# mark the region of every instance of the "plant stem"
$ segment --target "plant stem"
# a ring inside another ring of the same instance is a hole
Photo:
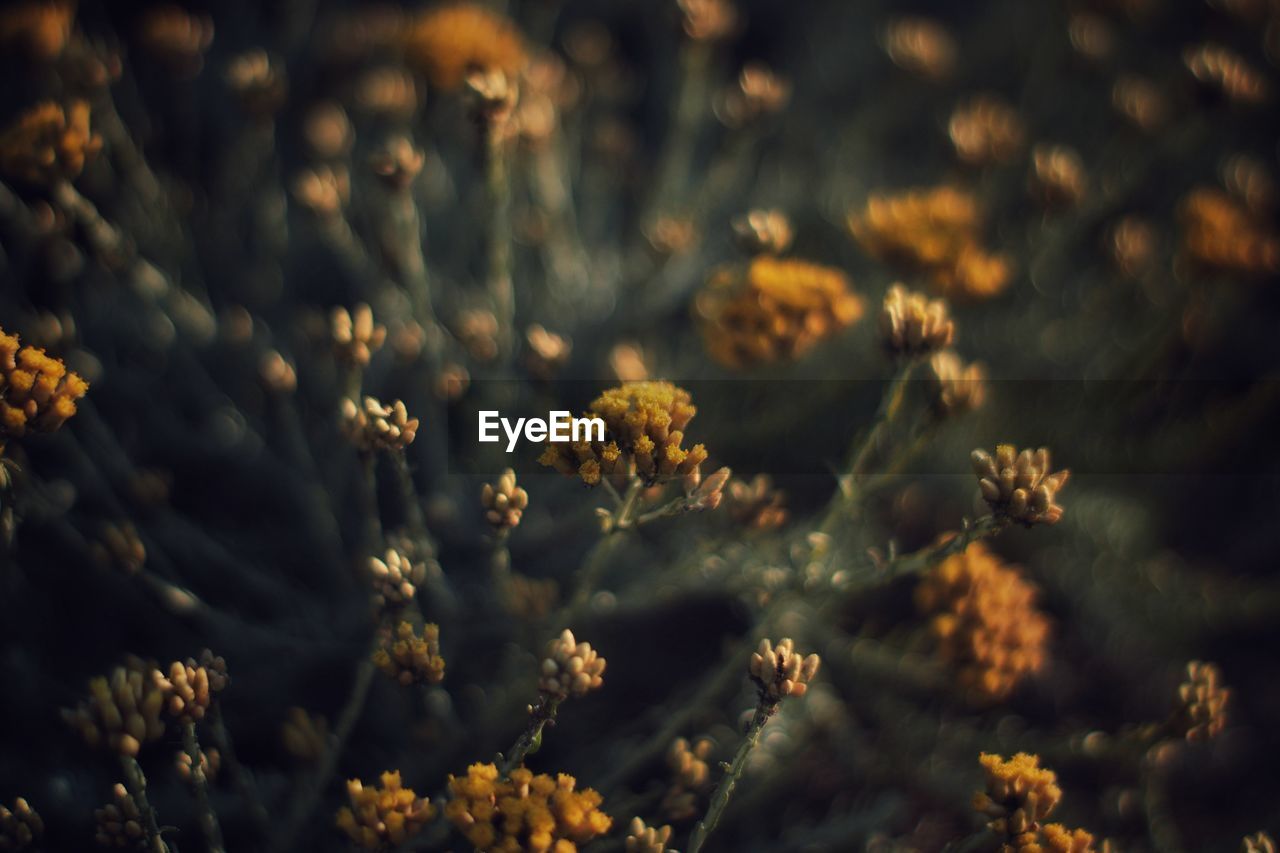
[[[1007,519],[989,514],[971,522],[965,521],[961,531],[946,541],[926,547],[910,554],[899,557],[890,562],[887,568],[888,577],[896,577],[924,570],[950,556],[962,552],[973,542],[997,535],[1009,525]]]
[[[244,803],[256,827],[264,836],[270,833],[270,817],[247,770],[237,759],[230,736],[224,721],[220,703],[215,699],[212,703],[207,717],[214,743],[221,753],[223,761],[231,775],[233,784]]]
[[[483,128],[484,139],[485,175],[490,217],[488,240],[488,289],[498,326],[498,342],[504,359],[510,357],[514,339],[515,308],[514,291],[511,273],[510,190],[506,164],[506,153],[502,122],[489,120]]]
[[[690,837],[688,853],[698,853],[718,823],[729,803],[737,783],[745,770],[749,755],[758,743],[765,725],[777,709],[777,705],[761,700],[757,707],[745,737],[721,781],[712,795],[706,815],[696,825]]]
[[[587,603],[604,568],[613,553],[620,538],[619,534],[635,526],[640,494],[643,490],[643,481],[637,477],[632,477],[618,510],[610,517],[608,528],[602,539],[597,542],[589,554],[579,575],[578,585],[571,606],[575,608],[583,606]]]
[[[132,756],[122,755],[120,757],[126,787],[137,805],[143,821],[143,828],[146,838],[146,848],[154,853],[170,853],[170,848],[161,836],[156,814],[149,802],[146,793],[146,780],[141,768]]]
[[[182,723],[182,732],[184,749],[191,762],[191,780],[197,803],[200,825],[209,853],[223,853],[223,843],[218,819],[210,801],[207,778],[201,764],[201,751],[196,733],[194,721],[188,720]]]
[[[532,707],[526,727],[508,753],[503,757],[500,768],[501,776],[505,778],[523,763],[526,756],[540,744],[543,729],[549,724],[553,725],[559,704],[563,701],[562,697],[543,694],[537,704]]]

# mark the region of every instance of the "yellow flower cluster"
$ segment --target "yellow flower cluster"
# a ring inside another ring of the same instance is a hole
[[[820,341],[858,321],[865,311],[862,299],[850,291],[847,277],[840,270],[800,260],[758,254],[746,265],[725,265],[714,270],[695,302],[695,311],[708,353],[718,362],[732,369],[800,357]]]
[[[0,804],[0,851],[18,851],[33,850],[43,834],[44,826],[41,818],[25,799],[19,797],[14,801],[12,809]]]
[[[821,661],[817,654],[802,656],[794,650],[794,644],[790,638],[783,638],[774,645],[767,639],[762,640],[756,652],[752,654],[748,667],[749,675],[759,689],[762,702],[777,704],[780,700],[789,696],[802,697],[807,691],[807,686],[816,675]]]
[[[1000,293],[1008,285],[1012,271],[1005,255],[989,253],[980,243],[982,223],[976,200],[968,193],[947,185],[933,188],[910,190],[896,194],[884,193],[871,195],[862,210],[850,214],[848,224],[857,242],[875,258],[926,273],[940,291],[955,298],[985,299]]]
[[[576,853],[578,847],[607,832],[613,820],[598,808],[602,800],[597,792],[589,788],[575,791],[576,781],[571,775],[559,774],[554,778],[545,774],[536,775],[522,767],[512,771],[508,778],[502,780],[495,765],[477,763],[470,766],[465,777],[449,776],[450,799],[444,814],[478,851],[500,851],[504,853]]]
[[[70,38],[76,6],[69,0],[27,0],[12,5],[0,13],[0,45],[18,44],[32,56],[38,59],[47,60],[56,58],[63,52]]]
[[[224,689],[229,682],[224,660],[206,649],[199,660],[174,661],[170,666],[166,675],[158,670],[152,672],[152,679],[166,694],[165,710],[172,716],[183,722],[202,720],[213,700],[214,694]]]
[[[907,290],[902,284],[894,284],[889,289],[884,300],[880,317],[879,331],[883,345],[890,354],[914,357],[930,354],[951,344],[955,334],[955,326],[949,315],[947,304],[941,299],[929,300],[924,294]]]
[[[944,661],[957,668],[959,684],[977,702],[998,701],[1008,696],[1022,679],[1039,671],[1045,663],[1049,622],[1036,607],[1037,590],[1014,567],[1004,564],[980,543],[972,543],[964,552],[948,557],[922,578],[914,594],[920,612],[931,617],[930,626]]]
[[[95,840],[100,847],[142,850],[146,842],[146,835],[143,825],[143,816],[138,804],[122,783],[116,783],[113,788],[113,797],[110,803],[94,811],[95,825]]]
[[[1226,725],[1226,708],[1231,692],[1221,684],[1221,673],[1216,664],[1192,660],[1186,667],[1186,679],[1178,688],[1178,712],[1176,720],[1188,741],[1208,740],[1219,734]]]
[[[373,654],[372,661],[382,672],[406,686],[416,683],[438,684],[444,679],[445,661],[440,654],[438,625],[426,624],[420,635],[416,633],[411,623],[402,620],[397,626],[394,638],[387,638]]]
[[[0,453],[8,440],[21,437],[27,432],[53,432],[76,412],[76,401],[88,391],[88,383],[75,373],[68,371],[61,360],[46,355],[41,348],[21,347],[18,336],[8,334],[0,327]]]
[[[528,492],[517,485],[514,469],[507,468],[494,484],[486,483],[482,486],[481,503],[485,511],[485,519],[495,531],[508,531],[519,525],[524,510],[528,505]]]
[[[90,130],[90,106],[85,100],[74,100],[66,107],[50,101],[41,103],[28,110],[0,134],[0,172],[12,178],[40,185],[51,185],[61,180],[72,180],[79,176],[88,160],[101,149],[102,139]]]
[[[1029,526],[1038,523],[1055,524],[1062,518],[1063,510],[1056,500],[1058,493],[1069,480],[1070,472],[1067,468],[1051,473],[1051,457],[1048,448],[1018,450],[1014,445],[1002,444],[997,447],[994,455],[980,449],[974,450],[971,455],[971,463],[979,481],[979,494],[996,515]]]
[[[671,743],[666,755],[666,761],[671,773],[671,780],[659,807],[662,814],[670,820],[681,821],[694,817],[698,812],[700,799],[707,792],[711,782],[710,767],[708,763],[714,748],[714,742],[708,737],[698,738],[692,745],[686,738],[678,737]]]
[[[624,384],[606,391],[589,405],[589,413],[602,419],[606,425],[605,441],[598,442],[549,443],[538,461],[569,476],[577,475],[589,485],[597,485],[603,477],[622,479],[633,473],[651,484],[697,474],[708,453],[701,443],[687,449],[682,446],[685,428],[697,412],[688,392],[666,381],[642,381]]]
[[[974,809],[989,819],[988,828],[1003,838],[999,853],[1093,853],[1093,835],[1081,829],[1070,830],[1060,824],[1043,824],[1061,800],[1062,793],[1053,771],[1039,766],[1039,756],[1020,752],[1007,761],[997,754],[980,754],[979,761],[986,774],[985,789],[974,796]]]
[[[432,85],[444,90],[458,89],[472,71],[499,71],[513,82],[527,61],[521,34],[510,20],[478,4],[460,3],[428,9],[413,22],[405,36],[404,50],[408,61],[424,74]]]
[[[1223,191],[1210,187],[1201,187],[1191,191],[1181,204],[1179,212],[1182,229],[1180,248],[1184,256],[1195,265],[1209,270],[1250,275],[1265,275],[1280,270],[1280,237],[1244,205]]]
[[[94,677],[89,683],[89,698],[73,710],[64,710],[63,715],[68,724],[77,731],[90,747],[102,746],[125,755],[136,756],[143,743],[156,740],[164,735],[165,725],[162,715],[167,699],[166,691],[151,676],[151,668],[141,660],[131,659],[126,665],[117,667],[107,676]]]
[[[418,797],[413,789],[402,787],[400,771],[388,771],[381,774],[381,787],[365,787],[358,778],[347,782],[349,805],[341,808],[336,817],[336,826],[343,832],[362,850],[375,851],[392,849],[415,835],[436,816],[436,810],[427,799]]]

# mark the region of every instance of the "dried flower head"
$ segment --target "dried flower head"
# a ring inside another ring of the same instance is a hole
[[[948,125],[948,133],[959,160],[964,164],[978,167],[1010,162],[1019,152],[1024,144],[1025,132],[1021,118],[1013,107],[1003,100],[993,95],[983,94],[974,97],[961,104],[952,112]]]
[[[371,556],[368,560],[368,571],[374,590],[376,603],[379,608],[403,606],[412,601],[416,593],[416,588],[425,581],[426,569],[424,563],[413,561],[404,553],[394,548],[388,548],[383,559]]]
[[[782,211],[775,209],[755,209],[733,219],[732,224],[734,235],[740,247],[750,255],[763,254],[780,255],[790,247],[793,235],[789,219]]]
[[[815,677],[820,665],[820,658],[816,653],[803,657],[794,651],[793,641],[787,637],[778,641],[775,647],[768,639],[762,640],[757,650],[752,655],[748,668],[750,676],[759,689],[761,702],[775,704],[789,696],[802,697],[807,690],[807,685]]]
[[[387,771],[380,776],[381,786],[366,786],[358,779],[348,780],[347,787],[349,804],[338,810],[335,824],[359,849],[369,851],[384,851],[397,847],[420,832],[425,825],[436,817],[436,809],[427,799],[419,797],[413,789],[402,786],[400,771]]]
[[[536,378],[544,381],[552,379],[567,363],[572,352],[572,342],[568,337],[552,333],[539,324],[533,324],[526,329],[525,340],[526,344],[525,355],[525,362],[531,374]]]
[[[49,101],[43,102],[27,110],[0,133],[0,172],[11,178],[43,186],[50,186],[62,181],[72,181],[80,175],[86,165],[102,148],[102,138],[90,130],[90,107],[87,101],[75,100],[65,106]]]
[[[1263,220],[1226,192],[1210,187],[1199,187],[1191,191],[1179,206],[1179,218],[1182,228],[1180,251],[1194,265],[1210,270],[1254,276],[1273,273],[1280,269],[1280,236]]]
[[[28,0],[15,3],[0,11],[0,45],[8,46],[15,45],[37,60],[52,60],[61,55],[70,39],[75,15],[75,3],[70,0]]]
[[[1114,224],[1107,232],[1106,245],[1112,263],[1120,274],[1129,278],[1136,278],[1151,268],[1155,259],[1157,235],[1152,225],[1147,221],[1136,216],[1125,216]]]
[[[26,800],[20,797],[14,800],[12,810],[0,803],[0,851],[12,851],[16,853],[35,850],[43,835],[44,827],[42,819]]]
[[[560,636],[549,644],[546,658],[541,663],[539,690],[548,695],[564,698],[571,696],[580,697],[602,686],[606,660],[586,642],[577,642],[571,630],[565,629]]]
[[[426,624],[419,635],[410,622],[402,621],[396,626],[394,637],[385,638],[380,647],[374,651],[372,660],[378,669],[404,686],[416,683],[439,684],[444,678],[445,662],[440,653],[438,625]]]
[[[495,531],[509,530],[519,525],[523,511],[528,506],[528,493],[517,485],[514,469],[507,468],[499,477],[496,483],[492,484],[487,483],[482,487],[481,502],[485,510],[485,519]]]
[[[628,828],[628,834],[624,841],[624,847],[625,853],[667,853],[673,849],[668,846],[673,831],[671,825],[665,825],[657,828],[646,825],[640,817],[634,817]]]
[[[221,753],[216,749],[199,750],[199,765],[204,778],[208,780],[214,780],[221,769]],[[192,761],[190,755],[184,751],[175,753],[175,768],[180,779],[189,783],[193,781],[192,768]]]
[[[775,530],[787,522],[787,511],[784,505],[785,497],[783,491],[774,488],[770,477],[766,474],[758,474],[749,481],[735,480],[728,485],[729,509],[731,517],[738,523],[750,529],[761,531]]]
[[[425,153],[406,135],[396,135],[387,141],[382,148],[371,157],[370,164],[374,172],[385,185],[395,191],[402,191],[408,188],[421,171],[425,162]]]
[[[624,478],[635,474],[651,484],[689,477],[708,456],[702,444],[683,448],[684,430],[696,413],[689,393],[668,382],[644,381],[624,384],[606,391],[590,404],[588,414],[601,418],[605,424],[604,442],[549,443],[538,461],[567,475],[578,476],[589,485],[597,485],[602,477]]]
[[[683,29],[690,38],[696,41],[714,41],[722,39],[732,34],[738,19],[737,11],[730,0],[676,0],[683,17]]]
[[[1169,106],[1164,95],[1156,84],[1148,79],[1131,75],[1120,75],[1113,86],[1111,94],[1111,102],[1114,109],[1135,127],[1145,132],[1155,131],[1168,120]]]
[[[988,826],[992,831],[1012,842],[1015,850],[1019,848],[1018,838],[1038,831],[1041,823],[1052,813],[1061,799],[1062,794],[1053,771],[1039,766],[1039,756],[1020,752],[1007,761],[998,755],[983,753],[978,759],[986,775],[985,790],[974,796],[974,809],[990,819]]]
[[[1052,473],[1048,448],[1036,450],[1024,449],[1020,453],[1014,445],[998,445],[994,456],[982,450],[972,451],[971,461],[979,482],[980,494],[996,515],[1029,526],[1038,523],[1053,524],[1060,520],[1063,510],[1056,502],[1057,493],[1067,482],[1071,472],[1065,469]]]
[[[1249,105],[1262,104],[1270,98],[1270,87],[1267,78],[1239,55],[1222,45],[1208,43],[1198,47],[1186,49],[1182,60],[1197,81],[1220,92],[1233,102]]]
[[[876,259],[928,274],[932,282],[946,295],[958,298],[988,298],[1002,292],[1011,278],[1010,264],[1004,256],[988,253],[980,244],[982,224],[976,200],[972,195],[949,185],[937,187],[871,195],[862,210],[850,213],[847,223],[855,239],[863,249]]]
[[[1231,692],[1221,685],[1221,671],[1215,664],[1193,660],[1186,666],[1186,679],[1178,688],[1177,694],[1178,706],[1175,723],[1188,741],[1199,741],[1211,739],[1222,731],[1226,723],[1226,708]]]
[[[1276,853],[1277,847],[1275,842],[1268,833],[1261,831],[1243,838],[1240,847],[1240,853]]]
[[[308,713],[304,708],[294,706],[289,709],[287,717],[281,727],[281,737],[284,748],[291,756],[300,761],[310,763],[318,761],[329,748],[329,726],[325,717]]]
[[[444,814],[477,850],[510,851],[553,851],[557,853],[574,853],[578,847],[607,832],[613,820],[598,808],[603,799],[591,788],[576,790],[576,781],[571,775],[559,774],[554,778],[545,774],[535,774],[523,767],[513,770],[507,778],[501,778],[496,765],[476,763],[470,766],[463,777],[449,776],[449,801]]]
[[[387,407],[375,398],[366,395],[362,406],[357,406],[353,400],[343,400],[341,412],[343,433],[354,446],[362,452],[391,451],[402,451],[414,441],[419,424],[418,418],[409,419],[403,401],[397,400]]]
[[[146,846],[146,835],[143,825],[142,813],[137,803],[122,783],[116,783],[113,788],[113,797],[111,802],[101,808],[94,810],[95,828],[95,841],[102,847],[140,850]]]
[[[362,368],[368,365],[372,357],[382,346],[386,337],[385,326],[374,322],[372,311],[368,305],[361,303],[349,312],[346,308],[338,307],[331,312],[331,334],[335,356],[339,362],[347,366]]]
[[[287,84],[282,63],[262,49],[253,49],[233,57],[227,67],[225,78],[230,89],[236,96],[243,110],[252,117],[258,119],[270,118],[284,103],[287,91]]]
[[[953,350],[943,350],[933,355],[928,362],[928,379],[931,391],[931,406],[936,417],[944,418],[963,414],[981,407],[986,397],[986,372],[982,365],[977,363],[965,364]]]
[[[919,611],[930,619],[930,628],[943,661],[956,672],[958,685],[972,702],[980,705],[1003,700],[1026,678],[1041,671],[1047,658],[1049,622],[1037,608],[1037,589],[1013,566],[1006,565],[979,543],[973,543],[963,553],[951,555],[922,577],[914,594]]]
[[[745,265],[725,265],[713,271],[694,305],[705,346],[712,357],[725,366],[739,368],[800,357],[822,340],[860,320],[864,310],[863,299],[850,291],[848,279],[841,270],[795,259],[781,259],[768,255],[758,255]]]
[[[89,696],[75,709],[63,710],[63,718],[92,747],[103,747],[123,755],[136,756],[143,744],[161,738],[166,730],[162,714],[168,700],[168,692],[152,676],[153,667],[138,659],[130,659],[126,665],[115,667],[108,676],[92,678],[89,683]]]
[[[210,16],[192,14],[178,5],[165,5],[151,8],[144,13],[139,28],[139,39],[144,50],[173,73],[185,77],[197,74],[202,69],[204,54],[211,45],[214,35],[214,25]]]
[[[924,294],[907,290],[902,284],[895,284],[889,288],[883,303],[879,326],[882,344],[890,354],[914,358],[929,354],[950,345],[954,338],[955,326],[949,315],[947,304],[941,299],[929,300]]]
[[[1083,163],[1075,150],[1066,145],[1036,145],[1032,153],[1032,165],[1028,186],[1032,194],[1045,208],[1058,209],[1073,207],[1080,203],[1087,191],[1088,181]]]
[[[782,112],[790,100],[792,88],[790,81],[779,75],[763,63],[755,62],[744,66],[733,86],[727,88],[716,101],[714,108],[717,116],[723,124],[731,128],[739,128],[754,124]]]
[[[936,81],[950,76],[955,67],[958,50],[954,40],[950,33],[936,20],[922,17],[901,17],[891,22],[884,30],[882,43],[885,51],[895,65],[917,76]]]
[[[170,666],[167,675],[158,670],[152,670],[151,675],[154,684],[165,693],[165,712],[182,722],[193,722],[202,719],[213,701],[214,695],[224,689],[229,682],[225,661],[207,649],[202,652],[199,662],[193,659],[173,662]]]
[[[444,90],[456,90],[461,86],[472,71],[499,71],[512,81],[516,80],[527,59],[521,35],[511,21],[481,5],[473,3],[456,3],[426,10],[413,21],[404,36],[405,55],[411,65],[426,76],[432,86]]]

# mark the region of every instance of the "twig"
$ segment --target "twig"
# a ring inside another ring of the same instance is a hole
[[[553,725],[559,705],[562,701],[562,697],[543,694],[536,705],[532,706],[525,729],[510,750],[501,759],[499,766],[502,777],[505,778],[522,764],[526,756],[540,747],[543,729],[548,725]]]
[[[223,853],[223,841],[217,817],[210,801],[207,778],[201,763],[201,752],[196,733],[194,720],[187,720],[182,723],[182,732],[184,749],[191,763],[190,769],[192,788],[196,797],[200,827],[205,839],[209,853]]]
[[[154,853],[173,853],[162,837],[155,812],[150,804],[146,794],[146,780],[141,768],[132,756],[121,754],[120,759],[127,789],[137,805],[142,818],[147,848]]]
[[[777,704],[761,698],[743,741],[712,796],[705,816],[696,825],[690,837],[688,853],[699,853],[710,834],[715,828],[728,805],[737,783],[745,770],[750,753],[757,745],[765,725],[777,710]]]

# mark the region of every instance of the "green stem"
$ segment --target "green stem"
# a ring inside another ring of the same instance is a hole
[[[887,577],[897,577],[921,571],[935,565],[948,557],[962,552],[973,542],[997,535],[1010,525],[1006,519],[989,514],[970,522],[966,521],[961,531],[953,537],[945,541],[897,558],[891,561],[887,568]]]
[[[757,707],[744,740],[712,796],[705,817],[695,826],[689,841],[688,853],[699,853],[710,834],[714,830],[727,807],[737,784],[745,770],[750,753],[757,745],[765,725],[777,709],[777,705],[761,700]]]
[[[270,832],[270,817],[248,772],[238,760],[222,714],[220,703],[215,699],[211,705],[208,720],[213,739],[232,778],[232,782],[258,830],[265,836]]]
[[[146,794],[146,780],[141,768],[132,756],[122,755],[120,757],[126,787],[137,805],[142,818],[147,848],[152,853],[170,853],[170,848],[162,838],[155,811],[151,806]]]
[[[510,750],[501,760],[500,769],[503,778],[522,765],[526,756],[540,746],[543,729],[554,722],[559,704],[563,701],[562,697],[543,694],[538,703],[532,707],[526,727]]]
[[[196,733],[194,721],[188,720],[182,723],[182,733],[184,749],[191,762],[191,780],[197,803],[199,822],[209,853],[223,853],[224,848],[218,819],[210,801],[207,778],[201,764],[201,751]]]
[[[589,554],[579,575],[578,584],[571,606],[575,608],[583,606],[587,603],[603,571],[621,538],[619,534],[636,526],[636,514],[639,503],[639,498],[644,486],[643,480],[633,476],[623,497],[621,507],[608,519],[608,528],[602,539],[597,542]]]

